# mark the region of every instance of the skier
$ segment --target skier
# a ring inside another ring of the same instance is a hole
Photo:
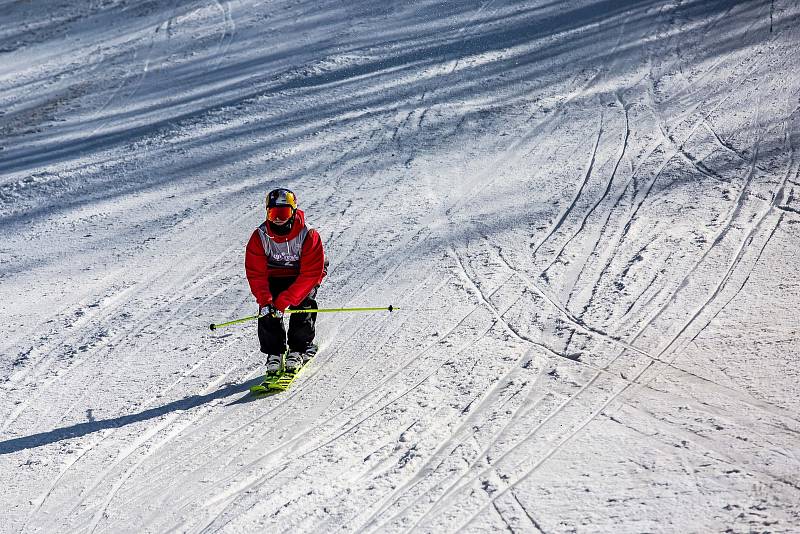
[[[251,290],[259,305],[258,334],[261,352],[266,353],[266,375],[278,375],[282,369],[292,372],[303,366],[317,352],[314,344],[316,313],[290,313],[288,331],[288,353],[282,363],[287,343],[287,335],[282,318],[286,309],[317,309],[316,292],[326,273],[326,262],[321,239],[317,231],[306,225],[303,211],[298,209],[296,195],[286,188],[278,188],[269,192],[266,198],[266,220],[253,233],[246,247],[245,270]]]

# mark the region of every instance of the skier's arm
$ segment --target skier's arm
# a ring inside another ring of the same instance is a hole
[[[303,244],[300,265],[300,272],[294,283],[277,297],[274,306],[280,310],[284,310],[289,306],[299,305],[305,298],[320,282],[323,276],[325,258],[321,239],[317,231],[312,229],[307,236]]]
[[[245,269],[250,288],[258,303],[260,308],[272,303],[272,296],[269,289],[268,274],[268,264],[265,252],[257,230],[252,235],[246,248],[245,259]]]

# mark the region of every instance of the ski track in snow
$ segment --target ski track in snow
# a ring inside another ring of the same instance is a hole
[[[220,0],[158,4],[113,0],[82,5],[9,3],[0,48],[8,72],[0,78],[0,284],[0,459],[5,487],[3,532],[238,532],[248,529],[329,532],[486,532],[793,531],[800,520],[797,330],[789,317],[800,301],[795,271],[800,266],[798,124],[800,9],[791,2],[705,3],[514,2],[487,0],[451,4]],[[253,324],[208,333],[208,323],[250,314],[255,306],[243,274],[243,245],[263,216],[263,193],[279,184],[293,188],[325,244],[331,268],[318,298],[322,306],[398,305],[394,313],[320,315],[320,352],[288,392],[254,400],[246,392],[262,371]]]

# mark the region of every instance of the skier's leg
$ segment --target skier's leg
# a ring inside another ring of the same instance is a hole
[[[283,354],[286,349],[286,335],[282,321],[273,317],[265,316],[258,319],[258,335],[261,352],[267,354]]]
[[[265,316],[258,319],[258,336],[262,353],[283,355],[286,350],[286,332],[282,320],[274,317]],[[270,291],[274,300],[284,290],[287,288],[290,282],[279,278],[269,280]]]
[[[288,334],[289,351],[305,353],[312,347],[315,335],[315,329],[316,313],[296,313],[290,314]],[[316,309],[318,306],[315,298],[318,288],[314,288],[298,306],[290,307],[294,309]]]

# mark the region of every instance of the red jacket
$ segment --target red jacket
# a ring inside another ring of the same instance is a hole
[[[298,208],[291,232],[284,236],[274,235],[269,230],[269,225],[265,223],[253,232],[246,248],[245,259],[245,270],[251,290],[260,307],[272,304],[282,312],[289,306],[298,306],[314,288],[321,283],[325,275],[324,268],[325,258],[321,239],[316,229],[306,228],[303,211]],[[273,301],[273,297],[269,289],[269,279],[275,277],[296,277],[295,281]],[[286,252],[295,247],[299,253],[299,259],[293,256],[286,258],[281,256],[283,252],[282,244],[286,244]],[[267,249],[272,250],[272,257],[268,257]]]

